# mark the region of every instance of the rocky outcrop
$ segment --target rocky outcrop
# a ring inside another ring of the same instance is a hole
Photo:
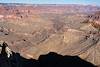
[[[38,59],[40,55],[44,54],[48,54],[50,52],[55,52],[62,55],[78,56],[85,60],[90,62],[96,65],[100,65],[100,61],[98,59],[100,58],[99,53],[100,55],[99,49],[100,33],[96,27],[95,26],[99,27],[99,26],[92,23],[91,24],[92,21],[96,22],[96,18],[94,21],[91,16],[91,15],[95,16],[94,15],[97,10],[100,10],[100,8],[96,6],[92,6],[74,5],[31,5],[26,6],[22,5],[18,6],[15,5],[11,6],[7,5],[3,4],[5,5],[0,6],[0,40],[6,41],[9,46],[9,47],[15,54],[19,52],[21,56],[25,57],[23,58],[31,59],[29,58]],[[91,23],[81,23],[85,20],[86,22],[88,21]],[[9,51],[8,47],[7,50],[8,51]],[[99,21],[98,19],[97,21]],[[14,65],[13,67],[15,67]]]
[[[17,53],[16,53],[12,51],[8,50],[8,46],[7,43],[3,42],[0,43],[0,48],[2,48],[0,55],[0,67],[29,67],[27,66],[32,67],[64,67],[68,66],[73,67],[77,67],[75,66],[80,67],[80,66],[83,67],[96,67],[96,66],[88,62],[87,62],[76,56],[63,56],[53,52],[51,52],[45,55],[40,55],[38,59],[39,60],[31,59],[26,59],[19,55],[21,54]],[[11,54],[12,55],[8,56],[10,51]]]
[[[99,30],[100,28],[100,11],[95,12],[94,14],[87,16],[87,20],[83,21],[86,23],[91,23],[92,26]]]

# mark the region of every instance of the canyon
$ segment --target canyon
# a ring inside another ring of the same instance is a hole
[[[48,54],[50,52],[55,52],[62,55],[78,56],[83,59],[94,64],[95,65],[100,66],[100,25],[100,8],[99,6],[87,5],[68,4],[64,5],[58,5],[54,4],[50,5],[44,4],[41,5],[37,4],[33,5],[33,4],[6,4],[1,3],[0,6],[0,40],[6,42],[11,50],[16,53],[20,53],[21,56],[28,59],[32,58],[34,59],[38,59],[40,55],[44,54]]]

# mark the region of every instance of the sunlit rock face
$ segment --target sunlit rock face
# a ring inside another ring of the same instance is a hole
[[[0,40],[6,41],[9,46],[9,48],[13,51],[21,54],[21,56],[22,56],[29,59],[30,58],[38,59],[38,57],[42,54],[46,54],[50,52],[56,52],[59,54],[64,55],[79,56],[84,59],[96,65],[100,65],[100,61],[98,59],[100,58],[99,53],[100,55],[99,48],[100,44],[99,43],[100,33],[96,27],[92,25],[94,23],[82,23],[85,21],[90,20],[88,21],[93,21],[90,16],[95,14],[95,12],[100,10],[100,7],[96,6],[84,5],[24,5],[26,4],[22,5],[12,4],[14,5],[0,4],[3,6],[0,6]],[[99,23],[99,20],[97,20],[96,23]],[[95,53],[96,51],[96,55]]]
[[[99,30],[100,28],[100,11],[96,11],[94,14],[90,15],[87,16],[88,20],[88,22],[90,22],[92,26]]]

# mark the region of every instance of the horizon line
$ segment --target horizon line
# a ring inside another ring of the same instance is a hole
[[[15,2],[17,3],[3,3],[5,2],[1,3],[0,1],[0,4],[17,4],[30,5],[81,5],[88,6],[86,5],[95,6],[100,6],[100,5],[94,4],[85,4],[73,3],[63,3],[65,4],[61,3],[57,4],[53,3],[23,3],[17,2],[19,3]]]

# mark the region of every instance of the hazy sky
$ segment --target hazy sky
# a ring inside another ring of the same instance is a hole
[[[38,4],[89,4],[96,5],[100,5],[100,0],[0,0],[0,3],[25,3]]]

